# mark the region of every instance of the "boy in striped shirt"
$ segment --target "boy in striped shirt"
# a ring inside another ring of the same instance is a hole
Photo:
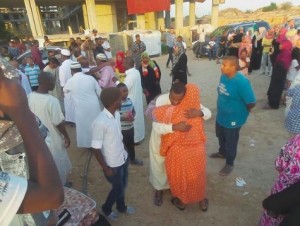
[[[129,155],[130,161],[131,164],[140,166],[143,165],[143,161],[135,158],[134,134],[134,129],[133,125],[135,114],[135,112],[133,104],[130,98],[128,98],[128,90],[127,86],[123,83],[119,83],[117,86],[121,92],[122,102],[120,110],[121,122],[121,126],[123,138],[123,142]]]
[[[40,73],[40,69],[38,65],[34,64],[32,57],[27,57],[26,60],[27,63],[25,67],[25,74],[28,78],[32,91],[36,91],[37,90],[39,85],[38,81],[38,77]]]

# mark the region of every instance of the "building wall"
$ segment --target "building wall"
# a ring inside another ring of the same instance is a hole
[[[104,32],[117,32],[118,30],[117,20],[116,11],[116,7],[114,2],[110,2],[108,3],[97,3],[96,6],[96,11],[97,21],[99,25],[99,30],[101,33]]]

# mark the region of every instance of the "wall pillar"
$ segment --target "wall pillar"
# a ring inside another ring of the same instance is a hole
[[[212,7],[211,20],[211,24],[214,28],[218,27],[218,18],[219,8],[219,4],[213,4],[212,2]]]
[[[162,10],[161,12],[157,12],[157,29],[160,30],[165,30],[165,24],[164,17],[164,13]]]
[[[82,4],[83,17],[84,23],[84,29],[89,29],[90,28],[89,23],[88,17],[86,4],[84,4],[86,3]]]
[[[183,27],[183,0],[175,0],[175,28],[178,29]]]
[[[165,18],[165,27],[169,29],[171,25],[171,20],[170,11],[165,11],[165,15],[166,13]]]
[[[194,26],[195,24],[195,19],[196,21],[195,14],[195,0],[190,0],[189,7],[189,26]]]
[[[26,10],[29,21],[30,29],[31,27],[32,34],[34,38],[38,36],[43,36],[44,34],[44,32],[41,18],[40,13],[39,7],[36,5],[35,0],[24,0]]]
[[[148,12],[150,13],[145,13],[145,19],[146,25],[146,29],[154,30],[157,29],[157,20],[156,13],[154,12]]]
[[[95,29],[99,30],[99,26],[98,26],[99,24],[97,22],[96,9],[95,0],[85,0],[87,13],[87,16],[89,24],[89,29]]]
[[[145,15],[143,14],[138,14],[136,15],[137,23],[137,28],[140,29],[145,29]]]

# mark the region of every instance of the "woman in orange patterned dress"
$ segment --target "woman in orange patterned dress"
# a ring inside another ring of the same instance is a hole
[[[188,132],[180,132],[176,131],[172,133],[162,136],[161,141],[161,147],[160,152],[162,156],[165,156],[165,162],[168,180],[173,197],[171,201],[179,210],[184,210],[186,204],[200,202],[200,206],[203,211],[206,211],[208,207],[208,201],[206,198],[206,165],[205,142],[206,140],[203,123],[203,119],[199,117],[191,118],[187,116],[186,112],[190,109],[200,110],[200,90],[195,84],[188,84],[186,87],[186,92],[183,99],[180,104],[173,106],[172,105],[159,107],[153,110],[153,114],[155,121],[168,124],[175,124],[184,121],[192,126]]]

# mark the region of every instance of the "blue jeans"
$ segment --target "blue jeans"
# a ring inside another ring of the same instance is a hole
[[[239,138],[239,132],[241,127],[235,128],[226,128],[220,125],[216,122],[216,135],[218,139],[219,143],[219,153],[226,157],[226,164],[233,166],[234,165],[234,161],[236,157],[237,151],[237,146]]]
[[[173,65],[173,47],[171,47],[167,46],[168,50],[168,55],[169,53],[168,59],[166,65],[167,66],[169,66],[170,61],[171,63],[171,68]]]
[[[102,205],[102,209],[105,214],[108,215],[112,212],[112,207],[116,202],[116,207],[119,212],[126,212],[127,208],[125,204],[125,189],[127,185],[128,177],[128,157],[126,161],[123,165],[122,165],[118,167],[114,167],[115,174],[114,175],[109,177],[105,176],[109,183],[112,184],[112,188],[106,199],[105,203]]]

